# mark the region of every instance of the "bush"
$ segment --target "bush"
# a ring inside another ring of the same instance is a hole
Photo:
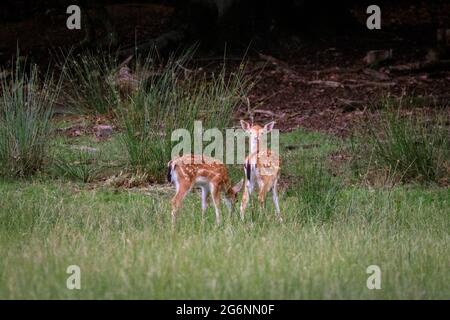
[[[397,180],[404,182],[409,182],[413,181],[429,183],[438,181],[445,176],[450,144],[449,137],[449,130],[445,123],[446,115],[437,112],[423,116],[416,115],[412,112],[405,113],[401,108],[395,109],[388,108],[384,111],[379,113],[379,120],[369,122],[362,141],[358,141],[353,149],[356,154],[363,155],[372,155],[371,161],[367,164],[367,159],[360,156],[355,156],[356,167],[368,166],[370,168],[386,170],[395,175]]]
[[[22,65],[18,58],[11,69],[11,78],[9,82],[5,77],[0,83],[0,165],[0,174],[4,176],[21,177],[29,176],[42,169],[48,150],[49,136],[51,128],[50,122],[55,102],[58,96],[60,86],[48,72],[42,81],[39,77],[36,65],[30,66]]]

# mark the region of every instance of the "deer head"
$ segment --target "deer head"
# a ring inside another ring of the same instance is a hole
[[[260,143],[262,140],[264,135],[265,135],[273,130],[275,123],[275,121],[270,122],[266,124],[262,127],[260,125],[256,124],[252,125],[247,122],[243,120],[240,120],[241,126],[244,131],[245,132],[249,135],[250,139],[250,153],[259,152],[260,150]],[[268,146],[266,145],[261,147],[263,148],[264,149]]]

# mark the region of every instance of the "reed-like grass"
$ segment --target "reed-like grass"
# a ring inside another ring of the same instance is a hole
[[[61,154],[53,160],[53,168],[52,172],[54,176],[66,178],[77,181],[88,183],[94,181],[99,175],[102,170],[102,165],[99,161],[99,155],[88,151],[80,150],[72,151],[62,155]]]
[[[42,169],[46,160],[47,155],[53,110],[60,88],[60,83],[54,79],[50,73],[40,74],[37,66],[24,63],[17,59],[13,64],[9,78],[3,78],[0,83],[0,174],[4,176],[19,177],[27,177]]]
[[[114,83],[114,75],[117,71],[118,63],[118,59],[116,55],[102,53],[86,52],[76,55],[71,52],[57,55],[64,83],[63,89],[65,104],[68,112],[93,114],[102,115],[111,115],[119,105],[120,101],[119,93]]]
[[[432,111],[426,114],[419,114],[399,108],[386,107],[385,109],[377,113],[378,119],[368,121],[363,135],[353,139],[352,151],[355,154],[353,168],[360,173],[372,169],[388,171],[394,180],[405,182],[435,183],[448,176],[448,170],[450,151],[450,129],[448,125],[448,113],[439,111]]]
[[[157,180],[163,179],[166,165],[171,157],[172,148],[177,141],[172,141],[172,133],[178,129],[186,129],[192,134],[195,120],[202,121],[203,129],[216,128],[223,131],[230,125],[235,109],[249,89],[250,83],[243,73],[243,67],[229,74],[224,67],[218,74],[186,74],[186,69],[183,65],[190,64],[192,57],[192,53],[188,51],[180,56],[173,56],[167,60],[157,73],[152,73],[147,71],[156,69],[153,58],[149,57],[138,69],[138,73],[150,75],[130,97],[123,107],[117,110],[118,126],[123,127],[125,132],[122,139],[128,153],[131,167],[135,170],[147,172]]]

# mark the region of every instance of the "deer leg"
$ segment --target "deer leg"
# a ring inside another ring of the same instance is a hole
[[[215,208],[216,220],[217,225],[220,225],[221,222],[219,204],[220,206],[220,187],[212,187],[211,189],[213,204]]]
[[[233,208],[231,202],[228,198],[224,198],[224,202],[228,210],[230,218],[232,216]]]
[[[244,219],[244,213],[248,203],[251,193],[253,189],[253,186],[250,180],[246,178],[244,183],[244,187],[241,204],[240,207],[240,215],[242,222]]]
[[[275,208],[275,211],[276,215],[280,221],[281,222],[283,221],[282,217],[281,217],[279,205],[277,189],[277,181],[276,179],[272,188],[272,196]]]
[[[175,225],[176,221],[176,216],[177,212],[180,208],[185,197],[189,191],[189,186],[184,184],[179,184],[181,185],[177,185],[177,191],[175,195],[172,199],[171,201],[172,207],[172,213],[171,211],[172,219],[172,224]]]
[[[201,198],[202,204],[201,202],[202,214],[202,222],[204,219],[204,215],[206,211],[208,205],[208,201],[209,189],[206,187],[201,187]]]
[[[260,185],[258,196],[259,204],[260,202],[260,207],[264,209],[265,205],[265,197],[267,192],[269,188],[269,187],[268,183],[262,183],[262,185]]]

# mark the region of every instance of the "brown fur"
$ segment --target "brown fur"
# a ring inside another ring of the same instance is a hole
[[[236,195],[240,188],[237,185],[232,188],[227,169],[223,163],[216,159],[199,155],[190,154],[171,160],[168,165],[171,178],[175,175],[178,185],[176,194],[171,201],[172,205],[172,218],[174,223],[176,219],[176,214],[180,207],[185,197],[193,187],[195,187],[199,179],[206,185],[211,193],[214,206],[216,210],[216,221],[220,224],[220,214],[218,208],[220,204],[220,193],[223,192],[228,199],[233,203],[236,199]],[[202,216],[206,208],[202,206]],[[170,179],[175,182],[175,177]],[[207,202],[207,198],[204,200]]]
[[[265,150],[260,150],[260,140],[262,135],[267,133],[266,126],[262,127],[258,125],[251,125],[246,122],[241,120],[242,127],[247,133],[256,138],[256,150],[247,157],[245,163],[245,175],[244,188],[241,205],[241,219],[244,219],[244,213],[250,197],[251,190],[248,189],[252,182],[254,186],[258,186],[258,199],[261,207],[264,207],[266,195],[268,191],[272,191],[273,195],[276,208],[276,213],[281,222],[282,220],[278,206],[277,183],[280,175],[281,163],[279,155],[269,149]],[[250,181],[253,175],[255,181]]]

